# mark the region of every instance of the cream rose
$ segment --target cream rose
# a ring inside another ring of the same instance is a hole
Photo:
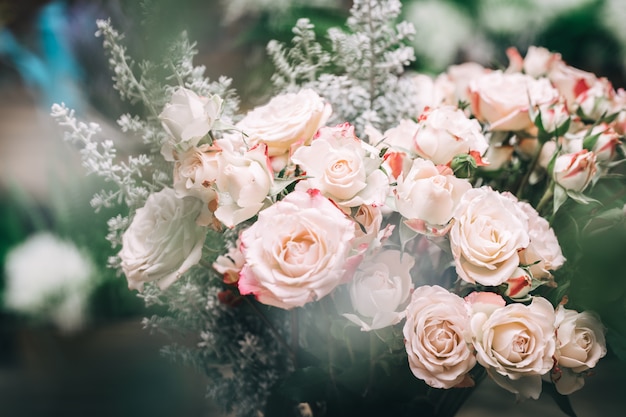
[[[398,323],[404,316],[402,308],[409,297],[413,286],[410,272],[415,262],[411,256],[396,250],[384,250],[366,259],[359,265],[349,285],[349,292],[352,305],[357,314],[343,314],[347,319],[360,326],[362,331],[369,331],[384,328]]]
[[[534,297],[530,305],[515,303],[495,310],[489,315],[480,315],[481,320],[472,319],[472,329],[474,333],[474,345],[478,362],[486,369],[494,381],[520,398],[538,398],[541,392],[542,376],[551,370],[556,347],[554,322],[555,314],[553,307],[546,299]]]
[[[566,154],[558,156],[555,161],[553,169],[553,176],[556,183],[565,189],[577,192],[582,192],[590,183],[597,170],[596,163],[596,157],[594,153],[584,149],[580,151],[572,154]]]
[[[529,109],[532,107],[557,101],[559,97],[558,91],[552,87],[547,78],[535,79],[528,75],[517,73],[506,74],[499,71],[494,71],[474,80],[470,84],[471,108],[473,113],[480,121],[489,123],[490,131],[528,131],[533,129],[534,125],[529,115]]]
[[[192,146],[196,146],[203,137],[206,136],[220,116],[222,107],[223,101],[219,96],[203,97],[199,96],[194,92],[180,86],[173,94],[169,103],[164,108],[159,117],[165,130],[171,137],[174,141],[166,143],[168,147],[178,147],[185,149]]]
[[[529,47],[523,61],[523,69],[525,73],[535,78],[547,75],[550,71],[552,67],[561,61],[561,55],[557,53],[551,53],[547,48],[532,46]]]
[[[142,208],[137,209],[130,225],[122,237],[122,249],[119,253],[122,268],[128,281],[129,288],[141,291],[145,282],[157,281],[162,290],[166,288],[200,260],[207,229],[196,225],[195,221],[201,210],[202,201],[192,198],[179,199],[171,188],[165,188],[159,192],[151,194]]]
[[[470,102],[469,87],[471,81],[491,71],[479,64],[474,62],[467,62],[461,64],[449,66],[446,72],[448,80],[455,85],[455,96],[456,102],[462,101],[463,102]]]
[[[257,107],[251,111],[237,124],[237,128],[241,130],[247,137],[246,139],[250,145],[262,143],[267,144],[269,158],[277,158],[280,162],[298,147],[308,144],[319,128],[325,124],[331,114],[331,107],[317,93],[310,89],[304,89],[296,93],[288,93],[275,96],[267,104]]]
[[[321,195],[316,189],[308,192],[294,191],[280,201],[259,213],[258,220],[240,235],[242,250],[245,260],[238,284],[240,292],[244,294],[253,294],[262,303],[286,309],[302,306],[307,303],[318,300],[330,293],[334,288],[342,282],[346,267],[346,261],[350,252],[354,235],[354,223],[329,200]]]
[[[396,207],[399,213],[407,219],[412,220],[417,219],[422,220],[431,225],[446,225],[452,217],[454,211],[464,193],[472,188],[471,184],[467,180],[456,178],[450,169],[444,170],[435,166],[431,161],[418,158],[413,161],[413,165],[406,175],[402,175],[398,178],[396,187],[394,191]]]
[[[232,227],[254,216],[266,205],[269,192],[273,183],[273,174],[269,164],[266,147],[264,144],[260,144],[241,154],[225,147],[216,157],[219,174],[216,179],[219,206],[215,211],[215,216],[228,227]],[[220,143],[224,146],[228,143]]]
[[[354,127],[347,124],[331,127],[322,128],[310,145],[298,148],[292,157],[292,161],[301,167],[309,178],[299,183],[297,187],[319,189],[321,193],[343,208],[357,207],[364,204],[382,205],[387,197],[388,179],[384,172],[379,169],[382,162],[375,150],[363,142],[354,135]]]
[[[453,106],[444,106],[426,111],[420,117],[418,130],[413,137],[413,150],[424,159],[428,159],[439,165],[448,164],[456,155],[469,153],[475,150],[480,156],[488,149],[488,142],[482,133],[479,123],[474,119],[470,119],[459,109]]]
[[[488,286],[497,286],[506,281],[520,264],[519,251],[527,247],[530,241],[528,233],[528,217],[512,198],[502,195],[488,187],[482,187],[465,192],[453,216],[455,220],[449,234],[451,247],[455,262],[457,272],[462,279],[470,283],[477,283]]]
[[[406,321],[403,328],[405,347],[408,357],[410,369],[416,377],[423,380],[430,386],[437,388],[451,388],[462,383],[466,384],[467,373],[475,366],[476,360],[471,347],[471,336],[469,311],[463,299],[439,286],[420,286],[413,293],[409,304],[406,310]]]
[[[517,202],[528,218],[528,231],[530,239],[530,243],[524,250],[520,252],[520,258],[521,264],[528,265],[533,278],[538,279],[545,279],[551,277],[551,272],[560,268],[565,262],[560,245],[554,231],[547,220],[539,215],[537,211],[529,204],[524,202]]]
[[[584,384],[584,377],[582,373],[596,366],[597,362],[607,354],[604,327],[600,321],[593,313],[586,311],[580,313],[560,306],[556,309],[557,361],[558,369],[553,370],[551,378],[559,392],[565,396],[581,388]]]

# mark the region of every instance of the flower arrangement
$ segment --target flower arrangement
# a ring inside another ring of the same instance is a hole
[[[203,370],[210,379],[208,394],[238,415],[364,415],[395,414],[454,415],[475,384],[487,376],[520,399],[537,398],[547,386],[565,412],[574,415],[565,395],[581,388],[588,373],[606,353],[605,328],[597,314],[573,306],[567,295],[572,276],[555,225],[563,225],[563,213],[582,206],[585,215],[565,217],[579,227],[579,237],[623,225],[624,197],[613,192],[622,185],[617,175],[624,156],[625,93],[598,76],[567,65],[557,53],[532,46],[523,58],[516,49],[509,50],[510,64],[506,70],[492,70],[470,63],[451,67],[437,78],[403,72],[414,53],[405,43],[414,34],[411,24],[394,22],[401,10],[399,1],[355,0],[346,30],[330,29],[331,53],[316,41],[311,21],[299,19],[291,48],[273,41],[267,48],[277,68],[272,80],[278,92],[265,103],[241,115],[228,78],[210,82],[192,62],[195,47],[184,37],[175,42],[164,63],[136,62],[126,53],[121,36],[107,20],[97,23],[113,68],[115,86],[123,98],[146,107],[142,115],[122,115],[118,122],[124,132],[142,138],[147,153],[121,160],[112,141],[97,141],[98,125],[79,122],[69,108],[55,104],[52,112],[72,143],[81,145],[85,168],[113,184],[92,198],[95,209],[121,204],[129,210],[109,220],[109,239],[120,252],[110,260],[149,306],[160,306],[165,313],[144,319],[146,329],[190,333],[195,341],[191,346],[170,345],[163,352]]]

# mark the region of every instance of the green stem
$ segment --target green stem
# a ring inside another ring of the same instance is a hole
[[[550,179],[548,186],[536,207],[537,212],[541,214],[541,211],[545,206],[547,204],[551,201],[554,193],[554,181]]]
[[[530,176],[536,167],[544,144],[542,144],[533,156],[533,157],[515,194],[519,200],[522,200],[523,193],[525,188],[529,181]]]

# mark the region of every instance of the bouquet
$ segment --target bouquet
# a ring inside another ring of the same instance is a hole
[[[523,58],[515,48],[507,51],[511,64],[504,70],[493,70],[471,63],[453,66],[436,77],[404,71],[415,55],[407,43],[414,31],[408,22],[397,23],[400,1],[355,0],[345,29],[328,30],[329,48],[317,41],[313,24],[305,18],[297,22],[291,47],[274,41],[267,46],[276,68],[272,79],[276,93],[262,105],[242,114],[228,77],[210,82],[193,62],[194,45],[181,36],[164,55],[164,63],[134,62],[110,21],[97,22],[121,97],[143,106],[138,115],[124,114],[117,120],[123,132],[142,140],[146,152],[121,158],[112,141],[96,141],[99,125],[78,121],[71,109],[55,104],[51,114],[67,131],[67,140],[80,146],[85,168],[112,184],[91,199],[95,210],[120,205],[125,211],[110,219],[108,238],[118,252],[110,261],[156,314],[143,320],[145,329],[185,335],[192,343],[164,346],[163,353],[200,369],[209,379],[208,394],[235,415],[454,415],[477,383],[488,377],[520,399],[538,398],[543,390],[554,395],[565,414],[574,415],[566,396],[582,387],[586,377],[608,350],[601,316],[580,306],[588,305],[575,285],[584,239],[623,228],[625,199],[619,169],[624,159],[623,136],[626,126],[626,92],[614,89],[606,79],[567,65],[558,53],[532,46]]]

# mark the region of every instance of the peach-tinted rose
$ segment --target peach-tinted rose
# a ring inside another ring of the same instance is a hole
[[[529,115],[529,110],[532,106],[550,103],[558,100],[558,93],[545,78],[535,79],[528,75],[517,73],[506,74],[500,71],[494,71],[473,80],[470,84],[470,100],[472,112],[480,121],[489,123],[489,128],[493,131],[530,131],[535,127]]]
[[[327,295],[343,281],[347,266],[346,262],[350,253],[354,236],[354,224],[341,210],[316,190],[305,192],[296,190],[283,199],[259,213],[258,220],[240,235],[241,247],[245,260],[238,284],[241,294],[253,294],[262,303],[286,309],[302,306],[307,303],[318,300]]]
[[[417,158],[409,171],[398,178],[397,185],[394,191],[396,208],[403,217],[410,220],[417,219],[422,220],[431,225],[444,225],[449,222],[463,194],[472,188],[468,180],[456,178],[451,171],[443,172],[430,161]]]
[[[451,388],[465,382],[468,372],[474,367],[476,360],[471,348],[471,336],[469,311],[463,299],[439,286],[420,286],[413,293],[409,304],[406,310],[406,320],[403,330],[405,341],[405,348],[408,356],[410,369],[416,377],[423,380],[429,385],[436,388]]]
[[[331,114],[331,107],[317,93],[310,89],[304,89],[296,93],[287,93],[273,97],[267,104],[257,107],[251,111],[236,125],[245,135],[249,145],[253,145],[263,143],[267,145],[269,158],[278,160],[280,166],[274,166],[275,171],[280,171],[284,166],[287,157],[300,146],[308,144],[319,128],[325,124]]]
[[[521,208],[509,197],[501,194],[488,187],[482,187],[469,190],[465,192],[453,216],[455,220],[449,234],[451,247],[455,262],[457,272],[462,280],[488,286],[497,286],[506,281],[513,273],[520,263],[519,251],[527,247],[530,241],[528,233],[528,218]]]
[[[542,376],[551,370],[556,347],[554,320],[555,314],[552,305],[544,298],[534,297],[530,305],[515,303],[495,310],[488,316],[482,315],[482,322],[473,322],[474,345],[478,362],[485,367],[494,381],[504,388],[516,394],[520,398],[538,398],[541,392]]]

